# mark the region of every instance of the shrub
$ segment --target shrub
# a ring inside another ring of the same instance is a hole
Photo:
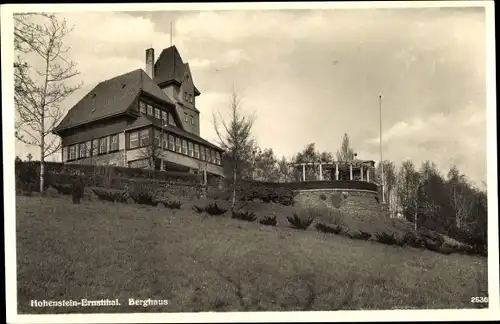
[[[254,214],[256,213],[245,211],[247,212],[232,211],[232,218],[246,221],[251,222],[255,221],[257,218],[258,217]]]
[[[129,193],[125,191],[121,190],[102,188],[93,188],[94,193],[97,195],[100,200],[116,202],[127,202],[127,201],[130,197]]]
[[[290,224],[290,227],[297,229],[299,229],[306,230],[311,224],[314,220],[314,218],[309,216],[307,218],[303,219],[300,217],[295,213],[294,212],[293,217],[287,216],[287,219]]]
[[[210,215],[215,216],[219,216],[224,214],[227,210],[228,209],[224,209],[218,206],[217,203],[212,203],[205,207],[205,211]]]
[[[357,231],[349,231],[347,234],[348,237],[352,239],[365,240],[369,240],[367,239],[371,238],[371,234],[367,232],[361,231],[355,230]]]
[[[177,209],[177,210],[181,208],[182,203],[179,201],[164,201],[163,203],[166,208],[173,209]]]
[[[73,186],[69,184],[65,184],[53,183],[50,185],[59,193],[65,195],[72,195],[73,193]]]
[[[434,242],[437,244],[441,245],[444,243],[444,239],[441,235],[434,231],[427,229],[424,228],[419,231],[419,235],[425,240],[429,240]]]
[[[260,224],[272,226],[276,226],[277,225],[277,221],[276,216],[272,215],[274,216],[266,216],[262,219],[259,220]]]
[[[403,243],[407,245],[416,248],[425,248],[425,243],[423,239],[414,233],[412,232],[406,232],[403,237]]]
[[[376,234],[376,240],[381,243],[383,244],[390,245],[397,245],[398,243],[398,239],[395,234],[396,233],[390,233],[382,232]]]
[[[84,191],[85,187],[83,181],[80,177],[78,177],[75,182],[72,189],[72,200],[74,204],[79,204],[84,195]]]
[[[315,227],[319,232],[328,233],[338,234],[342,232],[342,227],[339,225],[328,225],[321,223],[317,223]]]
[[[140,204],[148,205],[153,206],[157,206],[158,203],[155,198],[155,194],[151,191],[133,191],[129,193],[131,198],[137,203]]]
[[[196,213],[201,214],[204,212],[205,212],[205,208],[194,205],[192,208]]]
[[[325,194],[320,194],[319,198],[321,199],[319,200],[325,201],[326,199],[327,198]]]

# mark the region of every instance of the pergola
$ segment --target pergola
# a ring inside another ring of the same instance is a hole
[[[371,170],[374,170],[375,162],[368,160],[355,160],[347,162],[341,161],[333,161],[329,162],[327,161],[300,163],[292,163],[288,165],[295,168],[300,167],[302,168],[302,181],[306,181],[306,167],[310,167],[319,166],[319,180],[324,180],[323,173],[324,168],[335,168],[335,180],[339,180],[340,177],[348,172],[349,176],[349,180],[354,180],[354,178],[359,176],[360,180],[361,181],[373,182],[374,178],[370,181],[370,176]]]

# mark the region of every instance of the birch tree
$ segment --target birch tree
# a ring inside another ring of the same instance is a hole
[[[82,84],[74,86],[69,85],[71,79],[79,75],[79,71],[75,71],[76,63],[65,58],[70,48],[64,46],[64,39],[71,32],[72,28],[68,28],[65,20],[60,21],[55,15],[23,13],[14,15],[14,40],[16,59],[14,66],[15,91],[14,98],[16,112],[15,135],[17,139],[26,144],[38,147],[40,152],[40,193],[44,191],[44,159],[60,149],[60,143],[57,137],[51,132],[64,116],[64,112],[61,106],[62,102],[80,88]]]
[[[454,164],[450,169],[447,176],[448,176],[449,193],[451,204],[455,214],[455,224],[457,228],[467,227],[475,222],[473,221],[469,221],[474,204],[474,195],[473,195],[465,175],[460,173],[457,167]]]
[[[225,150],[231,164],[232,182],[232,202],[231,206],[233,210],[236,203],[236,191],[237,183],[240,177],[243,165],[248,161],[248,152],[253,150],[254,142],[251,136],[252,127],[255,119],[254,115],[246,115],[242,112],[241,105],[241,99],[238,93],[233,87],[229,106],[230,110],[229,120],[225,121],[219,110],[217,117],[215,113],[213,115],[213,123],[214,129],[218,137],[221,148]]]

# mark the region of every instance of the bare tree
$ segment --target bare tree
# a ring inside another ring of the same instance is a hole
[[[241,110],[241,99],[233,86],[230,104],[230,119],[226,123],[219,111],[218,116],[213,115],[213,125],[219,140],[220,147],[225,150],[229,157],[231,163],[232,179],[232,208],[234,208],[236,201],[236,190],[237,182],[241,173],[243,165],[246,161],[249,150],[252,151],[253,145],[253,140],[251,137],[251,131],[255,119],[254,115],[248,116],[244,115]]]
[[[83,85],[69,86],[68,81],[79,74],[75,69],[76,63],[67,60],[65,55],[69,50],[64,44],[64,39],[72,29],[67,27],[65,20],[59,21],[54,15],[44,14],[14,14],[15,30],[15,46],[17,57],[14,64],[15,90],[14,98],[17,115],[15,137],[26,144],[40,147],[40,191],[43,192],[44,186],[44,162],[46,157],[59,150],[60,144],[58,137],[52,134],[52,130],[63,118],[64,112],[60,105],[64,100]],[[29,61],[35,63],[30,65]]]
[[[448,173],[448,183],[450,188],[449,193],[452,207],[455,213],[455,224],[457,228],[466,227],[473,224],[475,221],[468,222],[474,206],[474,196],[465,175],[460,173],[457,167],[453,164]]]
[[[396,208],[395,190],[397,183],[397,178],[396,169],[394,163],[391,161],[384,160],[383,162],[378,164],[376,170],[376,176],[377,182],[381,184],[385,184],[385,191],[380,190],[380,193],[385,195],[384,200],[389,203],[389,209],[391,216],[394,215]],[[382,165],[383,167],[383,180],[382,177]]]
[[[339,151],[337,151],[337,160],[341,162],[349,162],[354,160],[354,151],[350,146],[350,141],[347,133],[345,133],[343,137],[341,147]]]
[[[138,151],[138,158],[147,160],[148,165],[148,169],[155,170],[158,164],[157,162],[162,158],[161,153],[161,147],[160,147],[152,140],[150,145],[145,146]]]

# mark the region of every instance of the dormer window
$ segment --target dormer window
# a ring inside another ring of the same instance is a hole
[[[147,111],[146,104],[146,103],[141,101],[140,104],[140,112],[144,114],[146,114],[146,109]]]
[[[187,124],[188,120],[188,114],[186,113],[184,113],[184,122],[186,122]]]

